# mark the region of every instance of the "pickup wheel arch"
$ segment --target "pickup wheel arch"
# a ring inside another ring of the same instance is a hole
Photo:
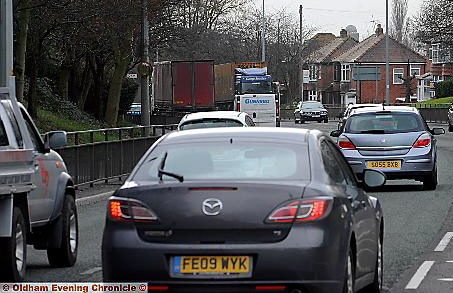
[[[73,181],[71,177],[68,173],[64,172],[58,176],[58,178],[57,189],[55,198],[55,202],[54,209],[50,217],[50,222],[52,222],[58,218],[61,215],[65,198],[68,194],[72,196],[75,201],[76,197],[75,194],[75,190]]]

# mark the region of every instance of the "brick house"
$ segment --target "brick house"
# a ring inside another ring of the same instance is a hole
[[[439,42],[434,42],[427,45],[427,70],[426,68],[427,73],[421,76],[418,80],[418,94],[419,100],[427,100],[431,98],[435,97],[435,90],[437,82],[446,80],[447,79],[453,77],[453,49],[445,43]]]
[[[356,45],[333,60],[336,65],[334,82],[339,84],[342,97],[346,95],[355,94],[359,103],[369,103],[376,102],[381,103],[385,101],[386,84],[385,71],[386,73],[385,34],[379,24],[376,33]],[[425,74],[427,67],[425,58],[421,55],[394,39],[390,37],[389,46],[390,72],[390,103],[404,102],[406,94],[406,86],[401,78],[405,78],[409,75],[421,76]],[[353,71],[355,67],[376,67],[380,72],[380,78],[377,80],[365,80],[359,81],[353,79]],[[417,81],[415,78],[412,82],[413,95],[416,95]]]
[[[332,60],[356,45],[358,42],[347,35],[347,31],[343,29],[340,33],[340,37],[336,37],[325,44],[324,45],[307,56],[303,58],[304,69],[309,70],[309,78],[308,83],[304,84],[304,100],[317,100],[321,101],[325,104],[335,104],[339,102],[340,98],[340,88],[334,84],[334,79],[335,65]]]

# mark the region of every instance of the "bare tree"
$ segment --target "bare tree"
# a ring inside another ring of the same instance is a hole
[[[453,45],[453,1],[449,0],[433,0],[425,3],[422,7],[420,14],[415,18],[415,22],[418,28],[417,33],[417,38],[423,42],[443,42],[449,45]]]
[[[408,0],[393,0],[392,13],[391,20],[392,24],[391,29],[391,33],[392,37],[393,37],[400,42],[403,42],[403,39],[405,36],[407,22],[408,4]]]

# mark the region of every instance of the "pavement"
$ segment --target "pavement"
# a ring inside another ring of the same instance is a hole
[[[384,247],[384,291],[394,293],[398,292],[435,293],[453,292],[453,232],[453,214],[453,179],[453,132],[438,137],[439,163],[439,185],[436,191],[423,191],[420,182],[406,180],[392,181],[380,190],[369,194],[379,199],[383,208],[385,220]],[[78,260],[74,268],[54,269],[49,268],[45,251],[29,250],[27,281],[48,282],[79,282],[83,281],[96,282],[102,281],[101,264],[101,244],[106,208],[106,200],[111,193],[120,186],[122,182],[114,181],[96,184],[92,187],[86,186],[77,189],[79,220],[80,244]],[[313,128],[328,133],[336,128],[337,122],[296,124],[284,121],[281,127]],[[430,124],[431,127],[446,127],[441,124]]]

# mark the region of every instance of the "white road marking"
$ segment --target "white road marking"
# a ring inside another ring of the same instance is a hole
[[[447,232],[443,238],[439,243],[435,249],[434,251],[437,252],[443,252],[448,245],[451,240],[453,237],[453,232]]]
[[[433,261],[425,261],[419,268],[413,276],[405,288],[406,290],[409,289],[417,289],[421,283],[428,273],[431,268],[435,262]]]
[[[448,263],[453,263],[453,260],[449,261],[445,261]]]
[[[440,281],[453,282],[453,278],[440,278],[442,279],[437,279]]]
[[[88,270],[79,274],[83,275],[90,275],[102,270],[102,267],[95,267],[93,268]]]

